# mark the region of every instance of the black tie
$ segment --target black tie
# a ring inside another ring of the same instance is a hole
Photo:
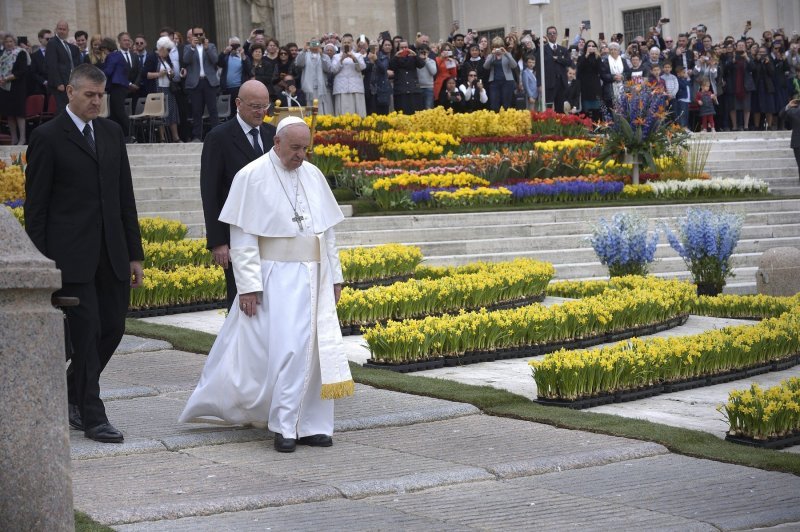
[[[92,129],[88,122],[85,126],[83,132],[84,136],[92,151],[96,153],[96,146],[94,138],[92,133]]]
[[[252,128],[249,133],[253,138],[253,150],[257,157],[263,156],[263,151],[258,141],[259,133],[258,128]]]
[[[124,53],[126,61],[130,68],[131,66],[132,68],[132,64],[128,53],[127,51],[125,52]]]

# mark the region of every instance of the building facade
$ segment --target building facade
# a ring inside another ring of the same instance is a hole
[[[485,34],[505,34],[514,28],[520,31],[528,29],[539,35],[539,7],[524,0],[144,0],[0,0],[0,29],[9,30],[18,36],[25,35],[31,43],[36,43],[36,35],[41,28],[54,29],[56,22],[63,19],[69,22],[71,31],[82,29],[91,34],[114,36],[121,31],[144,34],[152,44],[162,26],[170,26],[183,32],[193,25],[201,25],[214,42],[223,43],[233,34],[245,39],[253,28],[264,28],[267,35],[273,35],[283,42],[295,41],[301,45],[311,37],[329,32],[364,34],[372,40],[383,30],[411,38],[418,31],[428,34],[433,41],[447,38],[454,20],[458,21],[461,33],[470,29]],[[793,0],[551,0],[550,5],[542,7],[543,23],[576,32],[581,21],[590,20],[591,26],[585,37],[597,39],[600,33],[624,33],[628,38],[642,33],[652,21],[662,17],[670,19],[663,32],[675,36],[699,23],[704,23],[715,40],[726,35],[740,36],[747,20],[752,22],[751,36],[760,36],[763,30],[783,28],[788,35],[800,30],[800,1]]]

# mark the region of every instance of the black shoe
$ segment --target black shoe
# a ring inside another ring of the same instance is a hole
[[[122,443],[124,439],[123,434],[110,424],[107,422],[85,430],[84,434],[86,438],[92,439],[92,440],[104,443]]]
[[[84,430],[84,428],[82,420],[78,406],[73,404],[68,404],[68,414],[69,424],[71,428],[82,431]]]
[[[333,445],[332,437],[327,435],[321,434],[309,436],[298,438],[300,439],[296,442],[301,445],[306,445],[316,447],[329,447]]]
[[[290,438],[285,438],[280,434],[276,432],[274,443],[275,449],[279,452],[287,453],[294,452],[296,448],[297,440]]]

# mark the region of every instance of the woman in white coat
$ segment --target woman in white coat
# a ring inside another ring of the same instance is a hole
[[[334,76],[333,86],[334,108],[336,115],[351,114],[357,114],[362,117],[366,116],[366,108],[363,78],[361,73],[366,67],[364,57],[353,49],[351,37],[347,36],[343,38],[341,51],[332,58],[331,65],[331,72]]]

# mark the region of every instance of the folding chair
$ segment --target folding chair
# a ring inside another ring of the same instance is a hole
[[[55,98],[55,96],[51,94],[47,100],[47,104],[42,113],[41,114],[40,123],[53,118],[57,109],[57,104]]]
[[[231,94],[220,94],[217,98],[218,121],[223,122],[228,119],[231,112]]]
[[[109,104],[109,94],[105,93],[102,98],[100,111],[98,116],[102,118],[108,118],[110,113]]]
[[[25,114],[26,124],[37,124],[41,123],[42,117],[44,110],[45,99],[44,95],[38,94],[30,95],[26,98],[26,109]]]
[[[165,110],[165,101],[164,94],[160,93],[151,93],[147,95],[144,103],[142,112],[130,116],[131,129],[135,128],[140,123],[147,123],[148,131],[148,142],[152,142],[155,121],[163,118]]]
[[[126,98],[124,101],[124,108],[126,116],[129,117],[133,114],[132,107],[132,98]]]

